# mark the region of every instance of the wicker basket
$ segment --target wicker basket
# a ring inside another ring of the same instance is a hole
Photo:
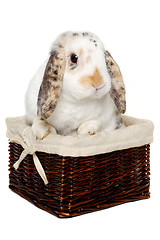
[[[112,152],[89,157],[65,157],[41,152],[37,152],[37,155],[46,173],[49,183],[45,185],[36,170],[31,155],[28,155],[22,163],[16,172],[12,165],[18,160],[23,149],[19,144],[14,143],[10,143],[10,184],[9,186],[12,190],[38,207],[58,217],[70,217],[110,207],[127,202],[149,198],[149,182],[150,166],[149,162],[150,152],[150,146],[145,144],[145,146]]]
[[[107,208],[128,202],[149,198],[150,174],[150,144],[146,144],[138,147],[134,147],[95,155],[75,157],[71,156],[65,156],[38,151],[35,152],[43,168],[48,180],[48,184],[45,185],[34,164],[33,155],[27,154],[17,170],[12,166],[18,161],[24,150],[24,148],[20,144],[13,140],[9,142],[10,161],[9,168],[10,173],[9,176],[9,188],[38,207],[60,218],[67,217],[71,217]]]

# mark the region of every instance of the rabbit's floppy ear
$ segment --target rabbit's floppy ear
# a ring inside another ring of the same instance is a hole
[[[50,57],[46,66],[41,86],[39,92],[38,96],[37,109],[37,115],[43,120],[47,119],[53,112],[56,106],[59,95],[61,91],[64,72],[65,66],[65,57],[64,50],[61,46],[60,52],[58,48],[52,51]]]
[[[105,59],[109,74],[111,78],[111,88],[110,93],[114,101],[117,108],[120,113],[125,113],[126,109],[125,89],[125,88],[122,75],[119,68],[117,64],[108,51],[105,51]]]

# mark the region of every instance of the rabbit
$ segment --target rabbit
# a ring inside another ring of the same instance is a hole
[[[108,51],[106,51],[100,39],[95,34],[88,32],[65,32],[60,35],[51,46],[49,59],[43,64],[30,82],[25,98],[26,120],[32,127],[35,138],[41,140],[46,137],[49,133],[55,133],[66,136],[67,135],[73,136],[82,135],[93,135],[101,131],[111,131],[118,128],[123,124],[121,114],[125,113],[126,107],[125,92],[125,88],[121,72],[117,64]]]

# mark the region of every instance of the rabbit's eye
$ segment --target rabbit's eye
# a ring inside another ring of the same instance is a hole
[[[70,59],[71,63],[76,64],[77,64],[78,58],[79,57],[75,54],[71,54]]]

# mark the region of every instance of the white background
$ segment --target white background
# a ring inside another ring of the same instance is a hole
[[[160,10],[159,1],[138,0],[104,0],[93,1],[81,0],[53,1],[47,0],[42,1],[30,0],[5,0],[0,2],[0,31],[1,35],[0,40],[0,116],[0,147],[1,151],[0,182],[1,186],[0,199],[0,216],[2,221],[0,234],[2,239],[40,239],[70,239],[119,239],[128,240],[151,239],[160,240],[160,161],[159,157],[160,145],[160,83]],[[6,130],[5,121],[6,117],[16,116],[24,114],[24,96],[29,81],[39,66],[48,56],[48,52],[51,42],[56,38],[58,34],[67,30],[74,30],[91,31],[98,35],[105,44],[107,50],[109,50],[119,65],[123,75],[126,87],[127,97],[127,110],[126,114],[136,117],[149,119],[153,121],[155,126],[154,137],[154,142],[151,146],[151,199],[126,204],[105,210],[70,219],[59,219],[37,208],[15,194],[8,189],[8,141],[5,135]]]

